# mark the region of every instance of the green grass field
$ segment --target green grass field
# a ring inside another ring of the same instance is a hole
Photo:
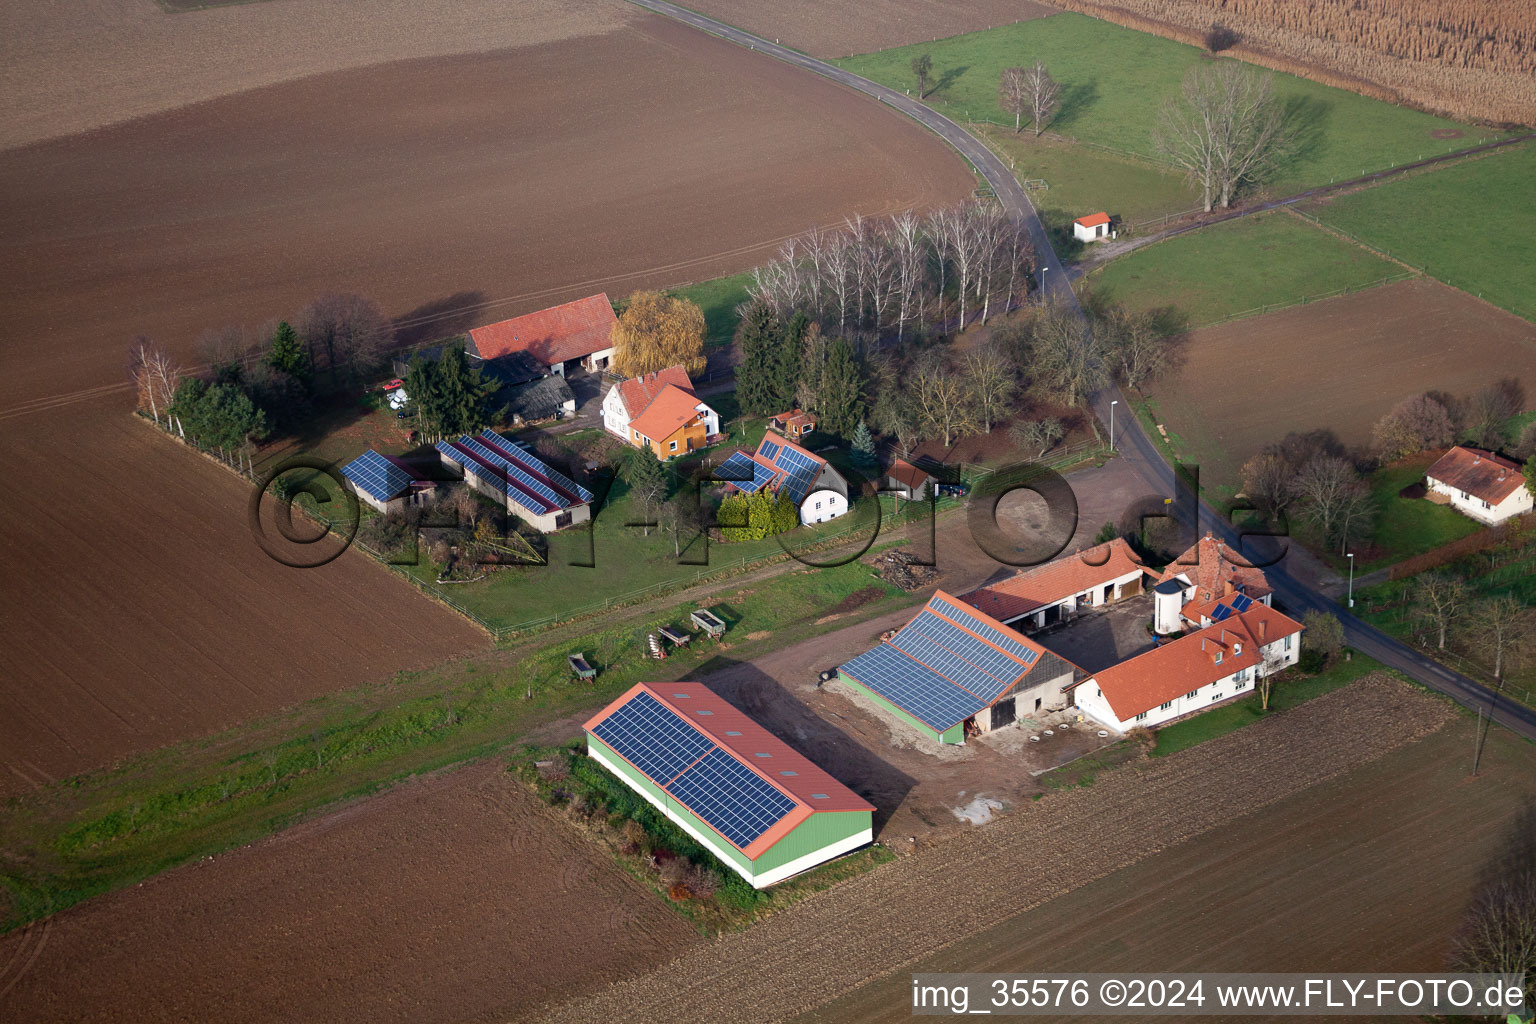
[[[1181,173],[1144,161],[1042,137],[1038,139],[1026,132],[1022,135],[992,126],[980,126],[980,133],[988,144],[1012,165],[1019,180],[1045,180],[1050,188],[1032,192],[1031,198],[1058,248],[1071,239],[1071,222],[1085,212],[1105,210],[1125,224],[1137,224],[1188,211],[1198,205],[1198,198]]]
[[[1154,756],[1166,756],[1226,734],[1275,713],[1292,708],[1308,700],[1341,687],[1373,671],[1383,669],[1379,662],[1355,652],[1350,661],[1344,661],[1341,655],[1318,675],[1302,676],[1294,668],[1275,682],[1271,695],[1269,711],[1262,711],[1257,693],[1226,703],[1188,719],[1158,729]]]
[[[750,272],[669,289],[670,293],[689,300],[699,305],[705,316],[707,328],[707,346],[728,345],[733,338],[738,321],[735,309],[748,298],[747,289],[751,279]]]
[[[666,611],[625,620],[612,618],[507,658],[468,659],[420,673],[402,673],[392,681],[323,697],[222,734],[147,753],[108,769],[61,782],[9,802],[0,818],[0,934],[94,896],[125,887],[170,867],[241,846],[335,802],[376,791],[395,780],[490,755],[537,726],[593,711],[640,679],[698,678],[729,661],[751,660],[770,651],[911,603],[911,596],[877,579],[865,565],[852,565],[776,577],[722,596],[710,605],[729,624],[725,644],[698,641],[660,663],[644,655],[643,637],[661,623],[682,621],[697,602],[681,602]],[[600,671],[592,684],[573,682],[564,657],[581,650]],[[817,620],[857,594],[855,609],[832,623]]]
[[[1404,273],[1403,269],[1364,249],[1283,212],[1270,212],[1226,222],[1142,248],[1109,263],[1086,279],[1099,297],[1144,310],[1172,305],[1195,327],[1232,315],[1269,306],[1278,308],[1344,288],[1358,289]]]
[[[952,117],[992,120],[1012,127],[1014,119],[998,106],[997,87],[1002,68],[1042,61],[1062,88],[1061,111],[1049,130],[1128,153],[1156,157],[1153,132],[1161,104],[1177,94],[1185,71],[1207,56],[1199,49],[1070,12],[937,41],[838,60],[841,66],[891,87],[916,90],[909,62],[924,51],[932,56],[934,83],[928,101]],[[1457,123],[1276,72],[1275,89],[1297,127],[1297,151],[1268,185],[1276,195],[1381,169],[1477,141],[1475,131]],[[1450,142],[1433,139],[1430,133],[1443,129],[1468,131],[1467,137]]]
[[[1430,274],[1448,284],[1481,297],[1528,320],[1536,321],[1536,200],[1536,144],[1529,143],[1427,173],[1416,174],[1311,206],[1309,211],[1323,220],[1411,263],[1426,267]]]
[[[1379,510],[1376,519],[1373,549],[1378,553],[1355,568],[1359,571],[1368,571],[1433,549],[1483,529],[1477,522],[1447,506],[1434,504],[1423,498],[1409,499],[1398,496],[1400,490],[1422,479],[1431,459],[1421,456],[1402,465],[1394,465],[1377,470],[1370,478],[1372,493]]]

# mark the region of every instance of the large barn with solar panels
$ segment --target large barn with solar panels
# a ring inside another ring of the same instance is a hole
[[[715,471],[715,479],[729,481],[728,488],[754,494],[766,488],[773,493],[787,493],[800,510],[801,523],[807,525],[822,522],[842,515],[848,511],[849,495],[847,481],[824,460],[778,434],[767,431],[754,454],[738,451],[729,456]]]
[[[844,682],[905,724],[940,743],[963,743],[966,737],[1010,725],[1022,715],[1065,708],[1072,685],[1086,674],[1076,666],[953,596],[939,590],[911,622],[873,649],[840,666],[839,675]]]
[[[487,430],[474,437],[465,435],[456,440],[442,439],[436,446],[443,463],[454,472],[460,472],[473,487],[542,532],[550,532],[589,520],[592,493],[540,459],[524,444]]]
[[[872,842],[874,807],[702,684],[691,682],[637,684],[585,724],[589,754],[755,887],[763,888]]]
[[[429,502],[437,485],[433,480],[422,479],[422,470],[397,457],[370,450],[340,469],[343,477],[350,482],[358,498],[379,511],[385,513]]]

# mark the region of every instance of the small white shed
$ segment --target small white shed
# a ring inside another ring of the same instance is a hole
[[[1098,212],[1076,219],[1073,224],[1074,238],[1084,242],[1091,242],[1108,240],[1114,236],[1111,219],[1107,212]]]

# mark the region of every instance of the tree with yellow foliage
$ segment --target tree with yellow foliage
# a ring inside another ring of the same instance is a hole
[[[681,364],[691,377],[702,372],[706,362],[703,350],[706,328],[705,318],[700,308],[691,301],[652,291],[634,293],[612,331],[615,370],[630,378]]]

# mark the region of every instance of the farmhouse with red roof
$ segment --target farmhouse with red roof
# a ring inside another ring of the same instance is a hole
[[[1457,446],[1450,449],[1425,472],[1429,500],[1447,504],[1471,518],[1492,525],[1531,511],[1533,507],[1532,494],[1519,465],[1494,453],[1465,446]]]
[[[1020,629],[1038,629],[1069,619],[1080,611],[1099,607],[1141,594],[1147,570],[1123,538],[1117,538],[1040,566],[1023,569],[1008,578],[986,585],[963,596],[965,602],[1008,625]]]
[[[800,520],[803,525],[810,525],[841,516],[848,511],[850,498],[846,479],[825,460],[772,431],[767,431],[754,454],[739,450],[731,454],[715,471],[715,479],[727,482],[726,490],[751,494],[766,489],[772,493],[786,493],[800,510]]]
[[[662,460],[705,447],[720,430],[718,413],[694,394],[691,380],[683,367],[679,365],[619,382],[610,388],[603,401],[604,428],[636,447],[650,447]]]
[[[471,330],[466,348],[468,352],[488,361],[516,352],[526,352],[551,374],[565,375],[568,365],[579,363],[593,372],[607,368],[613,354],[612,330],[617,321],[606,293],[589,297]]]
[[[763,888],[872,842],[872,805],[710,689],[696,682],[638,683],[585,724],[589,757],[601,764],[756,888]]]

